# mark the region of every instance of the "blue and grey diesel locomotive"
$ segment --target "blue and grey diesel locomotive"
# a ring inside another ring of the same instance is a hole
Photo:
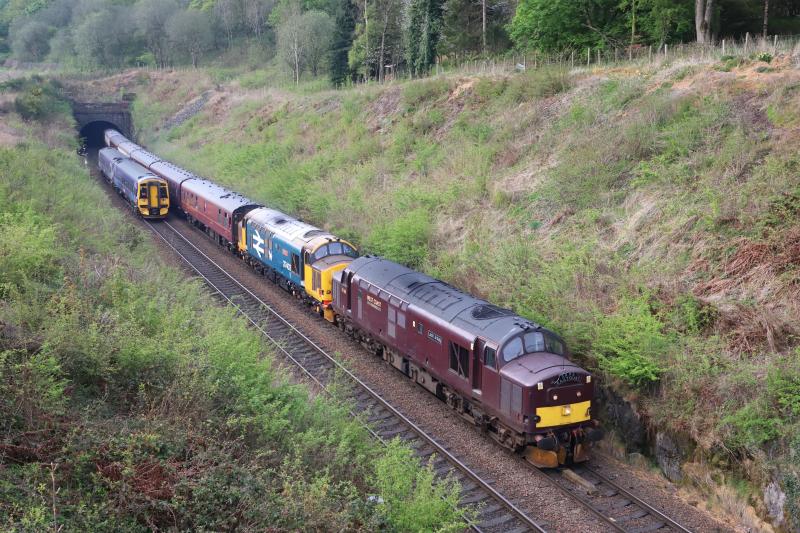
[[[166,181],[150,172],[145,168],[131,160],[115,149],[111,148],[100,149],[98,156],[98,165],[103,175],[123,197],[137,214],[148,219],[162,219],[167,216],[169,208],[169,194]]]

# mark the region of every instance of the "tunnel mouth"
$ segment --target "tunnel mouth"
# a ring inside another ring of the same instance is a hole
[[[82,145],[88,152],[96,152],[105,146],[104,131],[110,128],[122,131],[117,125],[107,121],[92,121],[85,125],[79,130],[79,134]]]

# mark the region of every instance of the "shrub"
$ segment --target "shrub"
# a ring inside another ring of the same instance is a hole
[[[379,225],[368,236],[366,247],[370,252],[378,254],[392,260],[413,268],[421,265],[428,255],[428,245],[431,234],[431,216],[426,210],[417,209],[395,219]]]
[[[450,479],[437,483],[431,459],[426,468],[420,469],[418,461],[413,457],[412,452],[395,438],[388,446],[376,464],[374,483],[380,497],[378,508],[393,529],[399,531],[419,532],[426,531],[452,532],[461,531],[466,527],[466,521],[475,518],[456,509],[459,500],[460,486],[455,480]]]
[[[664,326],[652,312],[646,298],[641,297],[634,299],[623,299],[616,312],[603,318],[598,326],[597,336],[594,347],[602,369],[621,379],[630,385],[637,388],[658,380],[664,370],[666,361],[672,345],[669,338],[663,333]]]
[[[763,444],[780,436],[783,422],[768,406],[764,399],[757,399],[749,402],[734,412],[722,418],[720,425],[724,436],[726,445],[734,449],[743,449],[751,451],[755,451]]]
[[[516,104],[540,98],[553,96],[566,91],[572,87],[573,82],[568,70],[560,67],[543,67],[536,70],[516,75],[511,78],[503,95],[506,100]]]
[[[22,93],[15,98],[15,109],[25,120],[45,120],[57,115],[68,115],[70,110],[69,105],[66,100],[61,94],[60,89],[54,82],[35,77],[27,83]]]
[[[415,80],[407,83],[403,89],[402,97],[407,111],[413,110],[423,103],[435,99],[448,92],[450,88],[450,82],[442,78],[422,80]]]
[[[756,55],[756,59],[759,61],[765,62],[767,63],[771,63],[773,56],[768,52],[761,52]]]

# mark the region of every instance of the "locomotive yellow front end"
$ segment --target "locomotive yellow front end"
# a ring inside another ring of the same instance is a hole
[[[338,239],[333,241],[328,237],[321,237],[308,244],[305,252],[304,279],[305,292],[313,301],[318,313],[331,323],[335,319],[331,308],[333,275],[346,267],[358,255],[354,246],[347,242]]]
[[[592,376],[582,371],[566,371],[550,378],[537,382],[531,394],[533,416],[531,422],[532,445],[525,450],[526,457],[537,466],[554,467],[565,464],[582,462],[588,460],[590,443],[602,439],[602,433],[596,421],[592,419],[593,389]]]
[[[501,369],[502,377],[510,382],[507,405],[511,405],[509,425],[519,424],[517,445],[529,461],[537,466],[551,468],[566,464],[583,462],[589,458],[589,449],[592,443],[602,438],[602,431],[593,416],[594,383],[592,374],[568,359],[566,347],[561,339],[544,328],[521,324],[522,334],[511,334],[499,353],[506,364]],[[501,408],[505,409],[506,403],[501,401]]]
[[[166,182],[160,179],[141,179],[138,184],[137,205],[139,212],[144,218],[153,219],[162,219],[167,216],[170,202],[168,188]]]

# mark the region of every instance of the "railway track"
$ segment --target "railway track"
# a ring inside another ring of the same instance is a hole
[[[211,287],[217,297],[234,307],[274,345],[276,352],[294,365],[308,379],[328,393],[335,378],[338,396],[344,395],[354,403],[352,414],[365,422],[374,437],[383,442],[399,437],[410,446],[422,461],[432,460],[433,470],[442,478],[450,476],[459,481],[461,488],[461,505],[474,506],[478,511],[475,519],[469,526],[476,532],[507,532],[546,531],[544,527],[492,487],[492,482],[459,460],[431,436],[401,413],[340,363],[229,274],[165,220],[160,222],[146,222],[151,230]]]
[[[538,468],[523,460],[529,468],[540,473],[555,487],[567,496],[575,500],[605,523],[611,531],[630,533],[642,533],[653,532],[666,533],[671,532],[692,533],[690,530],[596,470],[586,465],[575,465],[567,468],[548,470]],[[566,478],[564,473],[568,471],[578,475],[586,484],[580,484]]]

